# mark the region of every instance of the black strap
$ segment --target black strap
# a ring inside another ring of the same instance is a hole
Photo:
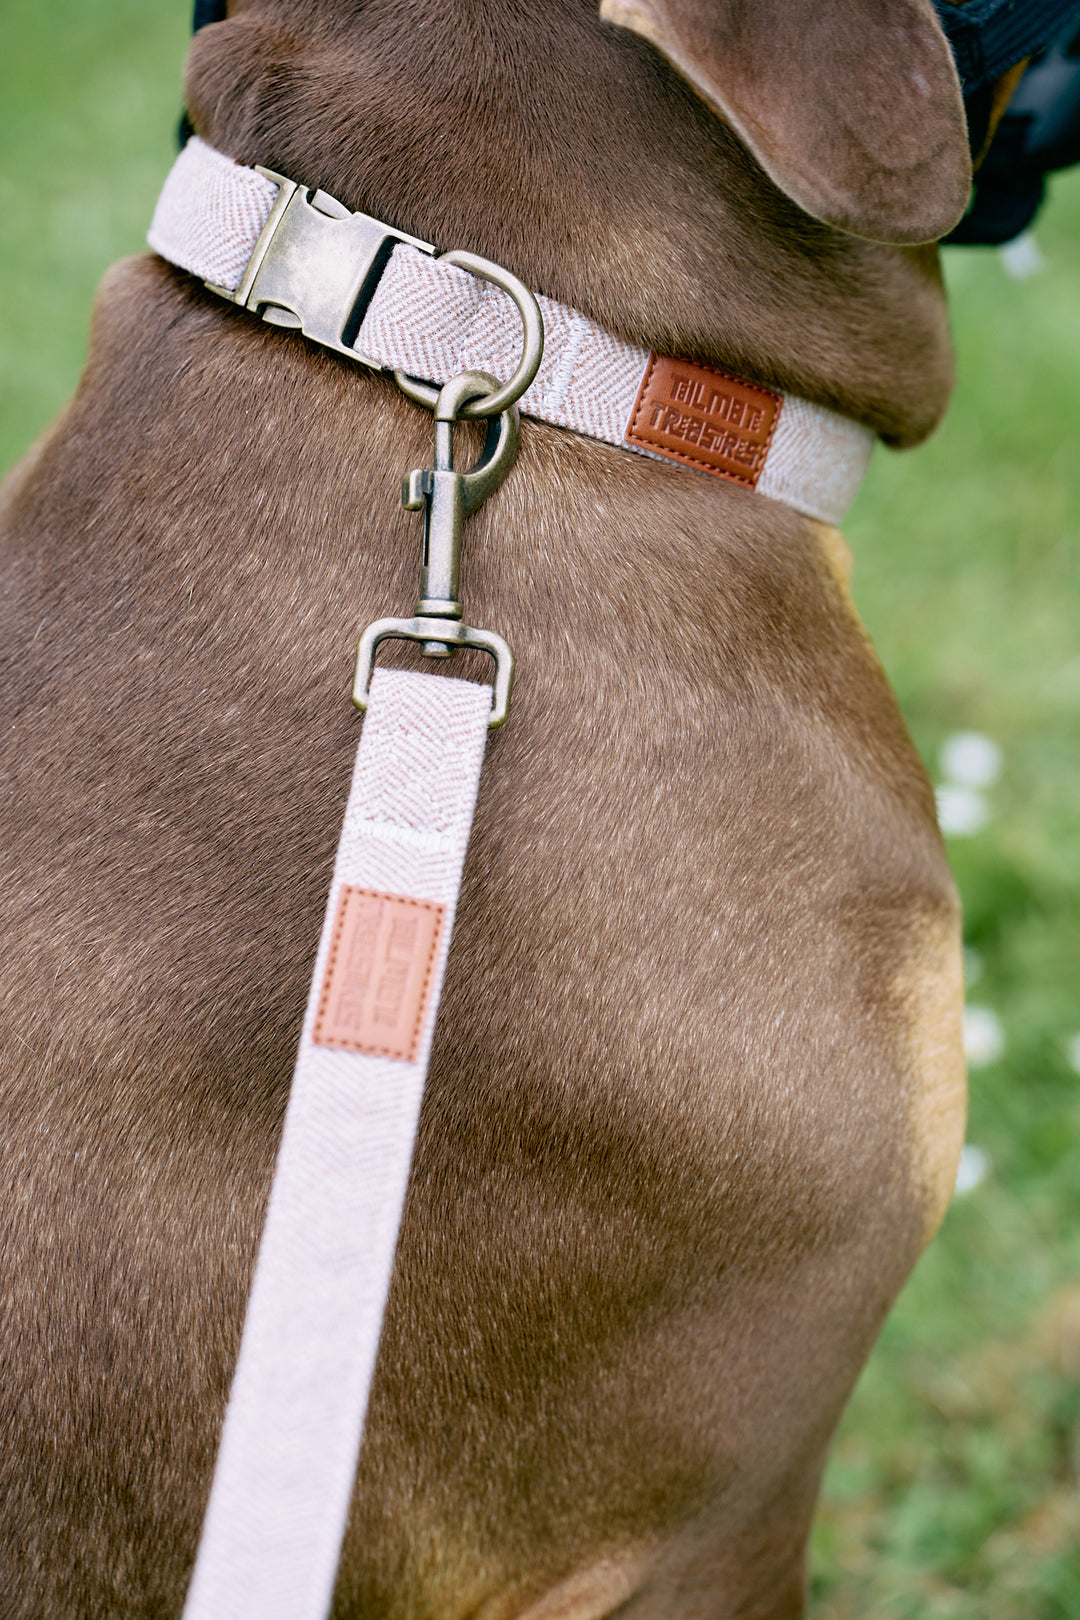
[[[226,19],[227,0],[194,0],[193,32],[197,32],[202,28],[208,25]]]
[[[193,33],[197,33],[204,27],[216,22],[226,20],[227,0],[194,0]],[[194,132],[186,107],[182,113],[177,134],[179,148],[183,148]]]
[[[998,78],[1011,67],[1042,49],[1059,34],[1072,17],[1080,18],[1080,0],[973,0],[961,6],[946,0],[934,0],[939,19],[951,47],[965,96]]]

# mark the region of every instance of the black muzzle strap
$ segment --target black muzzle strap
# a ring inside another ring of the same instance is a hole
[[[225,20],[227,13],[227,0],[194,0],[192,33],[196,33],[208,25]],[[178,145],[182,149],[195,132],[186,108],[182,112],[178,129]]]
[[[1010,68],[1046,47],[1074,17],[1080,24],[1080,6],[1076,0],[976,0],[961,6],[946,0],[934,0],[938,17],[951,47],[965,96],[998,79]]]
[[[194,0],[193,27],[193,33],[208,25],[225,19],[227,10],[227,0]]]
[[[999,245],[1012,240],[1029,227],[1044,199],[1047,174],[1080,162],[1080,0],[978,0],[962,9],[943,0],[935,0],[961,74],[972,155],[979,159],[970,209],[946,240],[955,245]],[[1009,68],[1022,61],[1029,63],[987,148],[996,83]]]

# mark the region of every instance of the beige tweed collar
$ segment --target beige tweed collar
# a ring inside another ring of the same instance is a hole
[[[511,298],[491,284],[438,259],[429,245],[347,210],[333,199],[233,161],[193,136],[177,159],[161,193],[147,240],[155,252],[276,324],[294,327],[355,360],[441,385],[462,370],[480,370],[505,379],[514,370],[520,326]],[[655,355],[621,340],[581,313],[545,297],[538,297],[546,335],[540,372],[519,402],[523,414],[638,453],[653,455],[740,485],[827,523],[840,522],[865,473],[875,438],[864,425],[818,405],[697,362]],[[318,223],[319,261],[307,274],[305,297],[258,279],[271,239],[295,229],[308,215]]]

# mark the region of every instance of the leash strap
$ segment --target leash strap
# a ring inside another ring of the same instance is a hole
[[[165,182],[147,239],[155,251],[276,324],[292,326],[350,358],[440,385],[465,369],[507,378],[520,342],[519,316],[505,292],[434,256],[426,245],[347,209],[322,193],[281,200],[288,181],[236,163],[195,137],[188,142]],[[698,362],[656,356],[617,337],[569,306],[539,296],[546,337],[543,361],[534,382],[518,401],[523,414],[632,451],[736,482],[824,522],[839,523],[861,484],[875,440],[865,425],[804,399],[760,386]],[[349,276],[349,255],[358,256],[373,232],[385,239],[365,269]]]
[[[196,1566],[183,1620],[323,1620],[330,1607],[386,1300],[441,986],[490,719],[491,688],[451,678],[380,669],[373,674],[254,1279]]]

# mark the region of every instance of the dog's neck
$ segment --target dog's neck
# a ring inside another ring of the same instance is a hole
[[[937,252],[863,243],[813,221],[780,193],[728,129],[647,43],[599,20],[592,0],[479,0],[465,8],[446,0],[370,0],[344,21],[316,7],[286,0],[271,11],[255,3],[195,39],[186,96],[199,134],[243,163],[257,162],[291,173],[420,237],[479,252],[504,264],[534,288],[584,311],[625,338],[662,352],[688,354],[830,406],[901,444],[929,432],[941,415],[952,377]]]

